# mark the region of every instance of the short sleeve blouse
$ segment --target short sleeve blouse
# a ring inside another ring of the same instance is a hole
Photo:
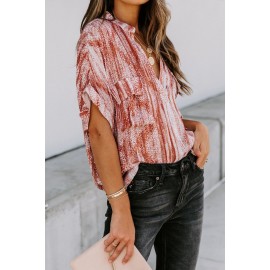
[[[154,70],[141,47],[134,40],[135,27],[112,17],[110,13],[106,11],[105,20],[97,18],[88,23],[82,32],[78,41],[77,54],[77,64],[76,83],[80,117],[82,122],[87,157],[95,185],[103,191],[103,185],[98,173],[94,160],[89,139],[88,128],[90,113],[91,101],[95,104],[111,126],[117,144],[123,180],[125,186],[129,185],[136,173],[140,162],[157,163],[176,162],[184,157],[194,145],[194,132],[185,129],[182,119],[182,115],[176,104],[176,100],[179,85],[176,79],[161,57],[160,64],[160,78],[156,77]]]

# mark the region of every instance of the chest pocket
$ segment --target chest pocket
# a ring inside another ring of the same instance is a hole
[[[151,100],[147,91],[147,87],[140,77],[136,76],[134,77],[130,77],[124,78],[118,81],[114,84],[113,91],[113,96],[115,100],[116,108],[116,124],[119,125],[121,130],[123,131],[128,128],[134,127],[138,128],[142,127],[143,129],[147,125],[153,125],[155,122],[155,118],[153,114],[153,108],[152,110]]]

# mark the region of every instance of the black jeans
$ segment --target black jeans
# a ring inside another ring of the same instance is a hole
[[[204,199],[204,169],[199,168],[196,164],[197,157],[190,152],[185,157],[174,163],[140,163],[138,171],[134,178],[127,188],[129,195],[131,210],[135,228],[135,245],[147,261],[153,245],[156,253],[156,270],[194,270],[197,262],[201,237],[203,217]],[[104,232],[104,237],[110,230],[110,225],[112,210],[107,199],[107,208]]]

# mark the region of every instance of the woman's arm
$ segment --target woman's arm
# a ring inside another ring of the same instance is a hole
[[[208,130],[207,126],[201,122],[193,120],[183,119],[182,118],[186,130],[190,130],[194,132],[195,139],[194,143],[193,150],[195,154],[198,158],[196,162],[199,167],[203,168],[209,153],[210,149],[209,137]]]
[[[201,125],[202,123],[198,121],[186,119],[182,119],[185,127],[187,130],[195,131],[196,130],[197,126]]]
[[[106,57],[103,47],[104,38],[94,24],[90,24],[81,34],[77,49],[77,65],[76,82],[80,115],[82,119],[83,131],[87,133],[96,167],[105,192],[109,194],[113,193],[119,190],[123,187],[124,183],[122,178],[121,169],[117,145],[113,134],[114,126],[114,115],[115,109],[111,89],[112,91],[113,83],[105,68],[103,58]],[[127,262],[133,254],[135,238],[135,229],[131,213],[129,197],[125,194],[118,197],[108,199],[112,208],[109,237],[104,242],[106,252],[114,251],[110,257],[113,261],[119,255],[125,246],[128,246],[123,261]],[[115,249],[114,243],[119,243]]]
[[[115,139],[113,135],[112,130],[109,123],[106,119],[100,112],[95,104],[91,103],[91,107],[89,123],[89,138],[92,150],[95,163],[106,194],[110,194],[115,192],[119,190],[123,187],[123,179],[121,174],[121,170],[118,151]],[[127,210],[128,212],[130,208],[129,196],[121,196],[115,199],[110,199],[110,203],[114,212]]]
[[[123,186],[123,182],[117,146],[111,127],[108,121],[100,112],[97,106],[92,103],[90,110],[89,128],[88,131],[95,163],[106,194],[110,194],[120,190]],[[112,208],[112,213],[109,236],[104,243],[105,251],[110,252],[114,251],[110,258],[113,262],[122,251],[122,250],[126,244],[127,250],[123,260],[123,262],[127,262],[134,252],[135,232],[135,228],[130,208],[129,195],[120,195],[119,197],[108,199]],[[115,241],[120,242],[116,248],[112,245]]]

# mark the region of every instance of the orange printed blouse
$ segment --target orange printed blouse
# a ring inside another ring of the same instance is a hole
[[[134,39],[135,27],[124,22],[114,18],[110,12],[106,11],[105,20],[97,18],[88,23],[79,36],[77,51],[76,82],[79,113],[82,123],[86,152],[95,185],[103,191],[103,186],[94,161],[88,134],[88,127],[91,102],[98,106],[100,111],[109,123],[117,143],[124,185],[127,187],[137,172],[139,162],[156,163],[167,163],[175,162],[183,158],[192,149],[194,142],[194,131],[186,130],[182,120],[182,115],[176,104],[179,84],[173,74],[161,58],[160,63],[160,75],[158,79],[144,51]]]

